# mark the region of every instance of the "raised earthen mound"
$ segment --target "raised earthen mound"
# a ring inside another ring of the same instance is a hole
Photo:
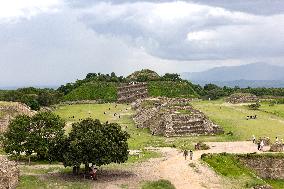
[[[132,108],[136,109],[136,114],[134,118],[137,127],[142,128],[149,128],[153,135],[163,135],[168,137],[173,136],[196,135],[212,135],[216,134],[223,133],[223,130],[217,125],[216,125],[206,117],[203,113],[198,110],[194,109],[190,104],[190,99],[164,98],[155,98],[153,99],[139,100],[132,104]]]
[[[240,103],[245,103],[258,102],[259,100],[257,96],[249,93],[237,93],[233,94],[225,100],[227,101],[227,102],[235,104]]]
[[[0,189],[14,189],[18,185],[19,173],[19,169],[16,162],[13,161],[9,161],[6,157],[1,157],[0,155]]]

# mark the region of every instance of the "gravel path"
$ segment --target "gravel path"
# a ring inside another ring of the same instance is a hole
[[[130,169],[133,174],[132,177],[115,180],[109,182],[97,183],[94,184],[94,189],[116,189],[121,187],[119,186],[127,185],[129,189],[139,188],[139,183],[142,181],[155,180],[162,179],[166,179],[170,181],[175,185],[176,189],[221,189],[230,188],[230,184],[220,176],[215,173],[212,169],[205,164],[200,161],[200,158],[203,153],[220,153],[224,152],[231,153],[248,153],[257,152],[256,145],[249,141],[242,142],[210,142],[206,143],[210,146],[209,150],[194,151],[193,160],[185,160],[182,152],[174,148],[151,148],[151,150],[155,150],[159,151],[164,154],[163,158],[152,159],[146,162],[144,162]]]

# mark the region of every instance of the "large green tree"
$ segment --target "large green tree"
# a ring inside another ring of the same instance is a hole
[[[12,120],[8,127],[8,130],[4,134],[3,140],[3,144],[5,152],[11,155],[20,155],[20,153],[24,153],[27,157],[34,153],[40,159],[53,160],[58,159],[59,154],[56,153],[61,144],[64,139],[64,129],[65,123],[56,115],[50,112],[42,112],[30,117],[23,115],[18,116]]]
[[[63,162],[65,166],[73,166],[74,173],[78,173],[79,169],[77,168],[83,163],[87,168],[90,163],[94,165],[99,166],[106,164],[113,163],[121,163],[126,161],[128,157],[128,145],[127,140],[129,136],[127,132],[121,130],[121,127],[116,123],[102,123],[98,120],[87,119],[77,123],[72,124],[72,129],[67,140],[68,147],[66,149],[64,153],[64,160]]]

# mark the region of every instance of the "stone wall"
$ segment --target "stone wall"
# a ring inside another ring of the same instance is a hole
[[[137,127],[144,128],[149,128],[153,135],[163,135],[168,137],[173,136],[196,135],[209,135],[221,133],[223,132],[221,128],[217,125],[212,122],[200,111],[193,108],[190,104],[190,99],[164,98],[155,98],[142,101],[140,100],[132,104],[132,106],[136,111],[136,116],[133,117]]]
[[[19,178],[19,169],[17,163],[13,161],[9,161],[6,157],[1,157],[0,155],[0,189],[14,189],[17,187]]]
[[[148,94],[147,83],[137,82],[131,82],[131,83],[120,85],[122,86],[118,87],[118,103],[130,103],[135,101],[138,99],[143,99],[148,97]]]
[[[243,156],[239,156],[239,158],[240,162],[247,166],[256,172],[258,176],[262,177],[260,178],[277,179],[284,179],[284,156],[282,155],[266,155],[262,154],[264,155],[252,155],[247,157]]]
[[[0,111],[4,112],[5,114],[5,116],[1,118],[0,119],[0,133],[5,131],[7,128],[10,120],[14,117],[18,115],[26,115],[31,116],[35,114],[36,112],[31,110],[28,106],[22,103],[16,102],[11,102],[11,103],[0,106]]]

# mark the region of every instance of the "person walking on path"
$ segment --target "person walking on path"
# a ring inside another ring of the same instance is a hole
[[[253,143],[257,142],[256,141],[256,139],[254,135],[253,134],[252,139]]]
[[[184,150],[184,154],[183,154],[185,158],[186,161],[188,155],[188,151],[186,150]]]
[[[193,158],[193,151],[191,149],[189,153],[190,157],[190,160],[194,159]]]

